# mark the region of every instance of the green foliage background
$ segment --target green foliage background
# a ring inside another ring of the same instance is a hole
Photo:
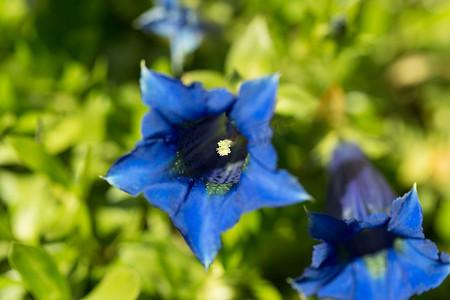
[[[145,35],[131,26],[132,20],[152,5],[148,0],[0,0],[0,299],[288,299],[300,299],[286,279],[299,276],[310,263],[313,242],[307,235],[307,220],[302,205],[265,209],[244,215],[238,225],[223,235],[223,250],[206,273],[164,213],[150,206],[142,196],[134,198],[110,186],[100,178],[117,158],[131,149],[140,136],[140,118],[147,109],[141,104],[138,84],[140,60],[144,58],[148,67],[170,73],[168,42],[157,37]],[[424,212],[424,231],[442,251],[450,251],[450,2],[445,0],[314,0],[291,1],[270,0],[192,1],[183,2],[197,8],[203,17],[214,24],[200,49],[187,60],[184,82],[201,81],[206,87],[223,86],[235,90],[240,76],[246,79],[273,72],[281,72],[274,140],[279,156],[279,166],[295,174],[316,201],[304,204],[310,210],[323,211],[327,180],[325,169],[331,150],[339,139],[356,141],[401,196],[416,182]],[[423,299],[448,299],[450,284],[448,279],[437,289],[415,298]]]

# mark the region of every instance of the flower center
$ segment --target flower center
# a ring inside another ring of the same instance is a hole
[[[241,135],[236,127],[228,118],[225,114],[217,116],[210,116],[190,126],[184,130],[180,137],[178,154],[184,166],[184,172],[179,175],[214,184],[237,184],[240,178],[244,161],[248,154],[247,147],[247,140]]]
[[[375,228],[373,229],[365,229],[356,235],[349,239],[339,244],[339,248],[343,250],[344,255],[349,256],[352,258],[361,257],[367,255],[373,254],[385,249],[392,248],[396,235],[393,234],[381,228]]]

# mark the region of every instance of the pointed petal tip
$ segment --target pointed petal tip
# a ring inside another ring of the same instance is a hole
[[[141,60],[140,63],[140,71],[141,71],[139,83],[140,83],[140,88],[142,96],[143,94],[147,92],[147,86],[146,81],[148,77],[149,79],[150,73],[150,71],[146,66],[145,60]]]
[[[113,182],[112,181],[112,176],[109,176],[108,174],[104,176],[100,175],[99,176],[100,178],[108,182],[109,184],[114,186]]]
[[[270,82],[273,84],[274,84],[278,85],[280,77],[282,76],[281,72],[277,72],[270,74],[261,76],[251,80],[250,81],[256,80],[267,81],[265,82]]]
[[[310,210],[305,206],[303,206],[308,219],[308,224],[312,225],[313,221],[314,221],[313,219],[315,218],[316,214],[320,214],[321,213],[317,213]]]
[[[159,76],[164,77],[168,77],[167,75],[160,73],[157,72],[150,69],[146,66],[146,62],[143,58],[140,62],[141,75],[140,82],[142,87],[143,83],[142,81],[145,80],[149,80],[153,79],[153,80]]]
[[[116,176],[101,176],[99,177],[106,181],[112,186],[113,186],[126,193],[129,194],[134,197],[138,196],[140,193],[140,191],[136,189],[130,188],[129,188],[126,190],[122,187],[120,185],[115,179],[116,179]]]
[[[287,277],[286,279],[286,283],[291,286],[291,287],[295,289],[295,279],[291,277]]]
[[[281,71],[280,72],[276,72],[271,75],[268,76],[271,76],[274,81],[278,82],[281,76],[283,75]]]
[[[174,80],[173,79],[175,78],[173,78],[167,74],[161,72],[155,71],[147,67],[145,59],[142,59],[140,62],[141,76],[141,80],[144,78],[153,79],[157,79],[161,78]]]
[[[316,202],[316,199],[312,196],[305,192],[301,194],[300,199],[301,197],[301,202],[305,201]]]
[[[201,262],[204,267],[204,272],[206,273],[209,269],[209,268],[211,265],[213,261],[208,261],[210,262],[206,261],[203,261]]]
[[[281,78],[281,72],[277,72],[272,74],[262,76],[253,80],[257,81],[255,80],[260,80],[261,82],[265,82],[270,83],[277,86],[278,87],[280,76]]]
[[[110,176],[106,175],[105,176],[101,175],[99,175],[99,179],[100,177],[101,179],[106,181],[109,185],[114,186],[116,186],[112,181]]]
[[[307,209],[306,205],[303,205],[303,207],[305,211],[306,214],[310,213],[309,212],[308,207]]]
[[[111,186],[115,186],[113,187],[119,188],[117,182],[114,180],[115,176],[111,176],[105,175],[107,176],[100,176],[103,180],[107,181]]]
[[[141,59],[140,64],[141,71],[142,73],[142,69],[146,69],[146,63],[145,59]]]
[[[402,199],[404,201],[418,201],[421,207],[418,195],[417,186],[417,185],[418,184],[414,183],[413,187],[401,197],[397,198],[400,199]],[[412,200],[409,200],[410,199]]]
[[[389,221],[388,230],[393,232],[399,235],[411,238],[424,238],[423,227],[422,229],[423,216],[422,207],[417,193],[416,184],[413,188],[402,196],[393,201],[390,213],[391,220]]]
[[[207,272],[214,261],[216,257],[219,250],[219,248],[217,251],[213,253],[209,253],[209,255],[206,255],[203,253],[199,255],[196,255],[199,260],[204,267],[204,272]]]
[[[306,193],[302,193],[296,198],[297,200],[291,204],[294,204],[303,203],[307,201],[312,202],[314,202],[314,198],[308,194]],[[305,205],[302,206],[306,209]],[[289,205],[288,203],[287,205]]]
[[[292,187],[293,195],[292,200],[293,198],[292,204],[301,203],[306,201],[310,201],[313,202],[314,198],[306,192],[303,188],[300,183],[297,184],[301,186],[299,187]]]
[[[260,76],[252,79],[246,80],[240,83],[239,88],[239,94],[240,94],[242,90],[251,86],[259,88],[259,89],[265,86],[270,85],[275,87],[275,91],[278,88],[279,80],[281,76],[281,72],[276,72],[276,73],[265,75]]]

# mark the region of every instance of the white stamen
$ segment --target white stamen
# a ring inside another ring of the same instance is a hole
[[[228,139],[225,139],[220,141],[216,144],[218,144],[218,148],[216,148],[217,153],[221,156],[225,156],[231,153],[231,149],[230,148],[233,144],[233,142],[232,141]]]

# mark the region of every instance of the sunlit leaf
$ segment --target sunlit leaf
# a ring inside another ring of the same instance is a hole
[[[60,300],[71,299],[69,286],[65,278],[60,273],[55,262],[47,252],[37,247],[13,243],[11,252],[9,257],[9,261],[12,267],[17,270],[20,274],[24,283],[36,299],[41,299],[45,300],[49,299]]]
[[[45,151],[41,145],[29,138],[19,137],[10,137],[6,140],[13,146],[22,162],[28,167],[33,170],[47,175],[51,180],[60,184],[66,187],[70,187],[71,183],[70,175],[61,162],[55,157],[51,156],[47,153]]]
[[[275,71],[276,54],[272,40],[270,36],[267,24],[265,19],[261,17],[255,17],[251,23],[248,26],[244,33],[235,40],[228,54],[226,62],[226,73],[230,75],[233,71],[237,71],[246,78],[252,78],[266,74],[271,73]]]
[[[84,125],[82,135],[82,141],[90,143],[94,143],[103,141],[105,135],[106,129],[106,115],[109,109],[110,105],[110,98],[102,94],[93,93],[90,94],[85,106],[84,110],[83,123]]]
[[[225,87],[228,84],[223,75],[217,72],[206,70],[195,70],[197,71],[192,71],[184,73],[182,77],[182,81],[186,84],[190,84],[194,82],[201,82],[205,88]]]
[[[276,104],[276,113],[282,115],[295,117],[301,120],[311,120],[315,115],[315,110],[320,102],[316,98],[296,84],[280,84],[278,96],[278,100]]]
[[[64,116],[49,128],[44,128],[43,137],[43,143],[47,151],[51,154],[56,154],[66,150],[76,142],[79,137],[83,123],[81,117],[78,115],[71,115],[69,116]]]
[[[99,284],[94,289],[90,294],[86,296],[83,300],[101,300],[105,299],[112,300],[132,300],[137,298],[139,294],[140,290],[140,284],[139,279],[135,272],[130,269],[126,267],[118,267],[110,270],[105,276]]]
[[[276,288],[268,282],[267,282],[263,280],[256,280],[252,285],[252,289],[255,295],[256,299],[261,300],[280,300],[284,299],[282,297]]]

